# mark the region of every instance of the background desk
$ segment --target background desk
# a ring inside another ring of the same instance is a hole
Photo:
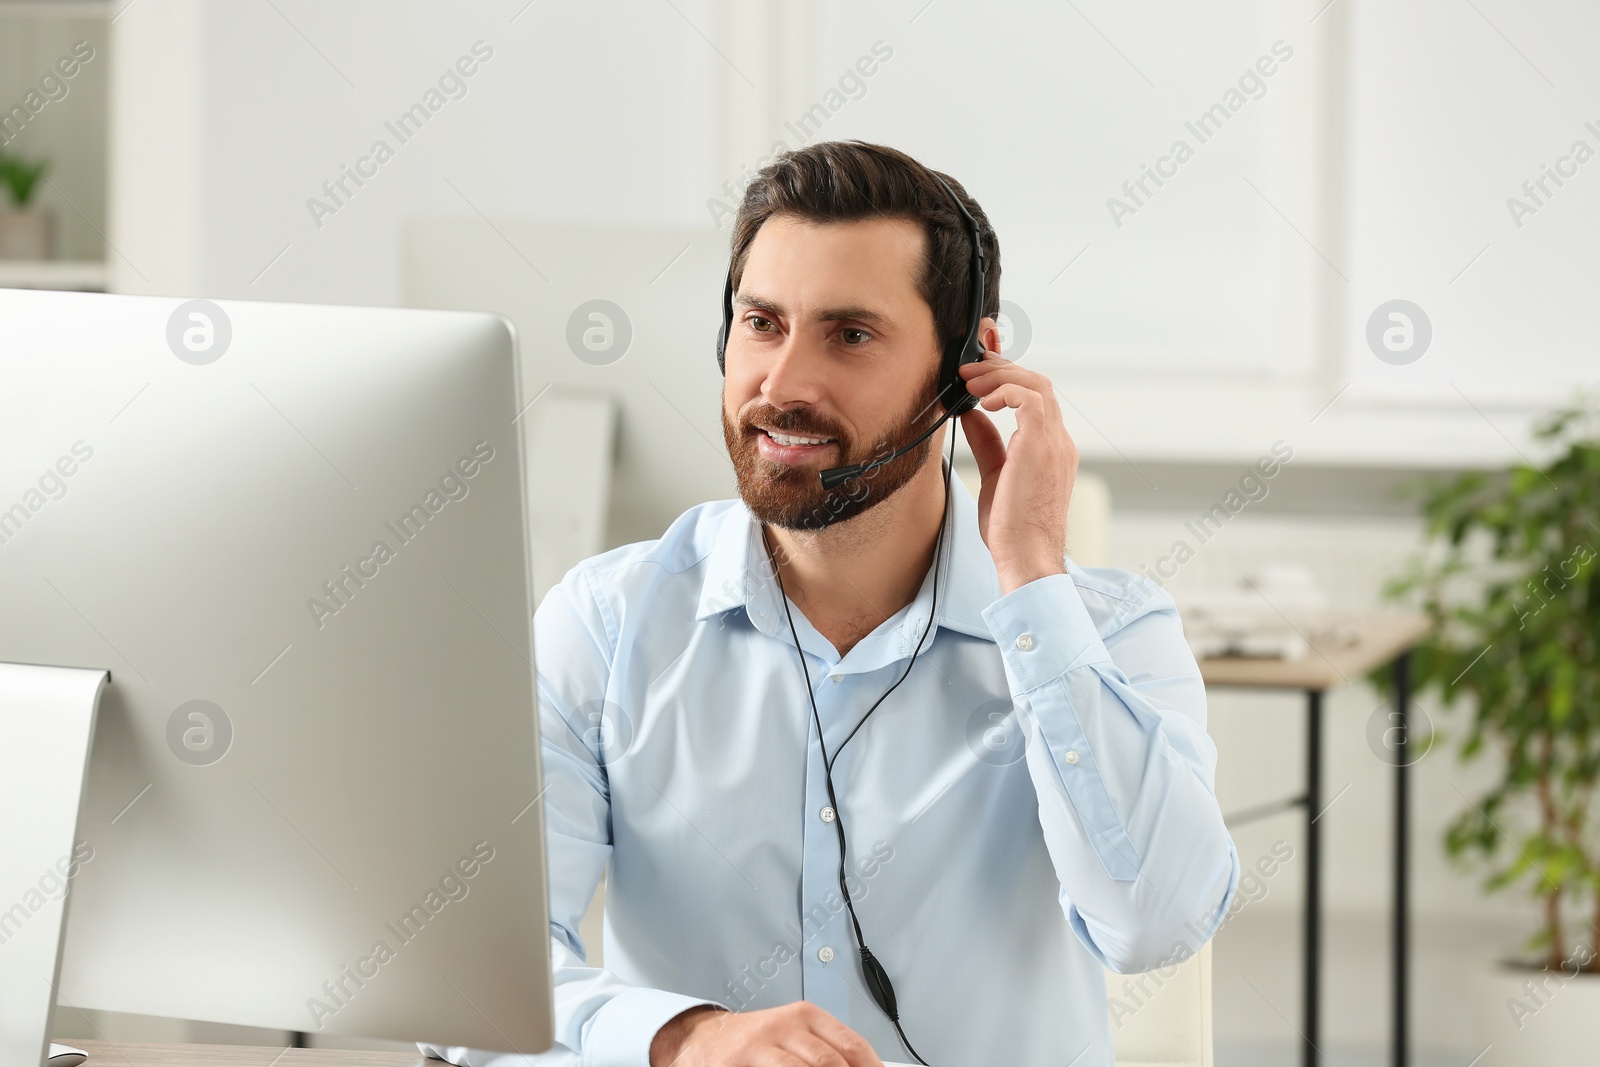
[[[415,1051],[409,1053],[224,1045],[112,1042],[71,1039],[68,1043],[90,1054],[83,1067],[445,1067],[445,1061],[431,1059]]]
[[[1319,1029],[1321,918],[1321,853],[1319,819],[1322,812],[1322,704],[1325,691],[1360,679],[1372,669],[1393,661],[1395,674],[1394,728],[1399,741],[1391,755],[1395,768],[1392,967],[1393,977],[1393,1021],[1391,1063],[1394,1067],[1408,1067],[1408,828],[1409,824],[1407,718],[1410,697],[1409,650],[1429,630],[1428,619],[1416,615],[1384,614],[1341,618],[1337,621],[1353,623],[1360,637],[1352,644],[1336,646],[1315,641],[1307,658],[1295,662],[1239,658],[1202,659],[1198,664],[1207,686],[1303,690],[1307,699],[1306,785],[1303,795],[1229,815],[1232,826],[1297,806],[1304,807],[1307,857],[1304,912],[1303,1065],[1311,1067],[1326,1061],[1318,1049]]]

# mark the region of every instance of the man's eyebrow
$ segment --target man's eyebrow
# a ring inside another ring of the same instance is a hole
[[[885,315],[864,306],[842,306],[822,309],[816,317],[822,321],[859,321],[880,328],[888,326],[890,321]],[[781,304],[756,293],[741,292],[735,296],[734,305],[736,309],[758,308],[767,310],[781,317],[789,317],[789,311]]]

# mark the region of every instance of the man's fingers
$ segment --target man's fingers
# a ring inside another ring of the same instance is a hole
[[[1045,401],[1039,392],[1017,383],[1003,383],[980,400],[980,406],[989,411],[996,411],[1003,407],[1025,410],[1032,409],[1037,410],[1043,408]]]
[[[804,1000],[780,1007],[747,1013],[724,1013],[725,1030],[707,1025],[695,1027],[680,1054],[687,1061],[744,1067],[884,1067],[866,1040],[818,1006]]]
[[[986,402],[995,394],[1019,388],[1037,396],[1040,401],[1039,410],[1054,419],[1061,420],[1061,412],[1053,386],[1047,378],[1034,372],[1019,370],[1016,375],[1008,375],[1003,372],[968,383],[970,392],[980,398],[980,405],[989,410],[997,410],[995,406]],[[1025,405],[1011,403],[1006,406],[1021,407]]]
[[[809,1030],[798,1030],[786,1036],[783,1046],[810,1067],[852,1067],[840,1051],[813,1031]]]
[[[1006,455],[1005,445],[998,429],[986,413],[975,407],[961,416],[962,428],[975,459],[981,479],[986,479],[1003,465]]]
[[[747,1063],[751,1067],[808,1067],[805,1061],[786,1049],[772,1045],[764,1045],[749,1054],[749,1058],[738,1061],[741,1065]]]
[[[818,1036],[841,1054],[848,1067],[883,1067],[883,1063],[866,1039],[824,1010],[809,1020],[811,1028]]]
[[[978,395],[1004,382],[1016,382],[1048,393],[1053,387],[1047,376],[1014,363],[986,361],[982,363],[963,365],[962,372],[970,391]],[[978,368],[968,372],[967,367]]]

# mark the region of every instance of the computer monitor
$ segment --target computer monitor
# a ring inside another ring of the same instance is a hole
[[[519,374],[514,333],[504,318],[486,314],[0,290],[0,662],[106,670],[75,840],[57,875],[0,861],[0,941],[18,936],[70,875],[58,1002],[63,1005],[310,1032],[419,1041],[528,1053],[550,1047],[552,1007]],[[8,774],[40,773],[58,753],[12,750]],[[42,813],[0,810],[0,842],[11,840],[6,824]]]

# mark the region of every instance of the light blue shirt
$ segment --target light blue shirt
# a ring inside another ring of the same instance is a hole
[[[1171,599],[1155,582],[1127,571],[1076,566],[1002,595],[970,491],[954,476],[934,627],[906,678],[838,755],[833,778],[848,837],[849,886],[867,942],[894,982],[906,1035],[933,1067],[1112,1067],[1113,1057],[1103,967],[1128,973],[1168,966],[1196,951],[1218,928],[1239,879],[1239,860],[1214,796],[1215,747],[1205,732],[1206,694]],[[549,852],[557,1048],[532,1062],[645,1067],[652,1036],[667,1019],[698,1003],[753,1010],[809,999],[866,1037],[884,1060],[912,1060],[867,991],[837,881],[838,842],[801,668],[756,522],[740,499],[693,506],[657,540],[619,547],[575,566],[536,609],[535,634]],[[842,656],[790,601],[830,755],[904,670],[933,606],[933,568],[916,598]],[[587,966],[578,925],[608,863],[603,969]],[[478,1067],[501,1057],[462,1048],[423,1050]]]

